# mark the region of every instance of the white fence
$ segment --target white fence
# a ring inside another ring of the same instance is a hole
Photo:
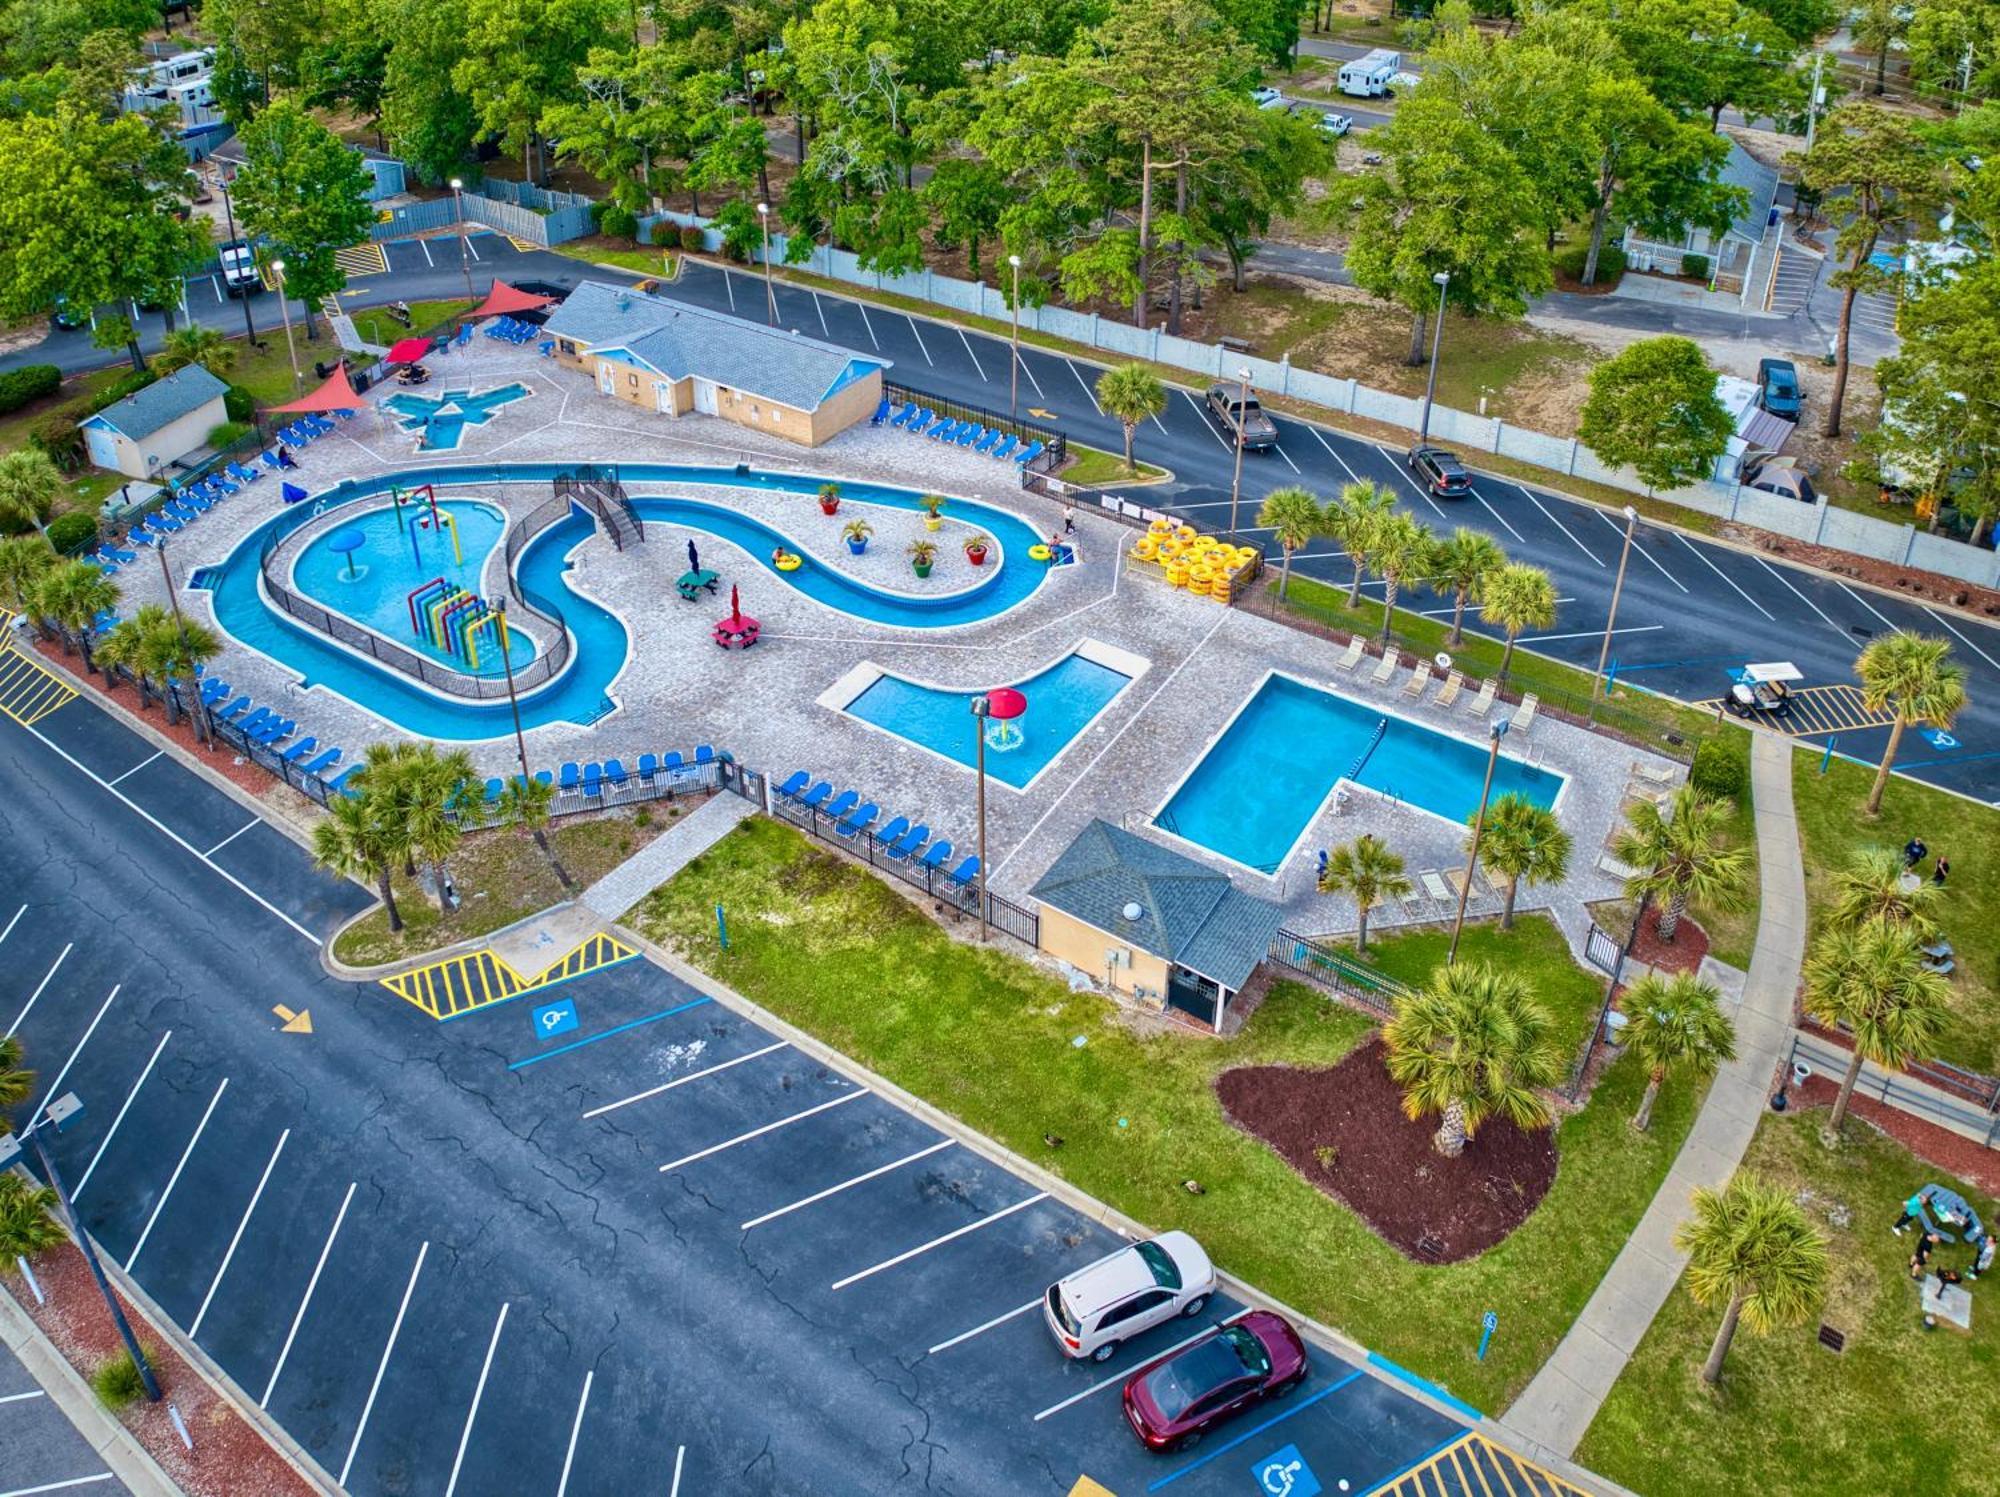
[[[1125,321],[1053,306],[1021,307],[1021,326],[1107,352],[1163,364],[1210,378],[1230,377],[1246,367],[1256,388],[1321,406],[1337,413],[1413,430],[1418,425],[1420,401],[1339,378],[1168,334],[1160,327],[1138,328]],[[2000,552],[1921,532],[1915,526],[1836,508],[1823,501],[1812,506],[1724,481],[1707,481],[1654,495],[1684,507],[1812,543],[1989,587],[2000,587]],[[1432,436],[1461,450],[1503,456],[1559,473],[1636,493],[1646,493],[1644,482],[1628,470],[1608,468],[1580,443],[1436,404],[1429,423]],[[998,321],[1012,316],[1002,292],[925,269],[891,277],[861,267],[854,254],[815,244],[812,255],[797,267],[844,283],[881,290]],[[641,219],[641,235],[649,241],[658,225],[699,226],[706,250],[719,251],[722,238],[707,219],[669,212]],[[784,264],[785,237],[771,235],[773,262]]]
[[[591,233],[593,225],[588,200],[564,193],[547,193],[540,189],[494,180],[483,185],[515,202],[469,190],[462,193],[465,221],[482,224],[545,249]],[[444,198],[393,208],[388,219],[371,226],[371,237],[377,241],[454,226],[459,221],[457,200]]]

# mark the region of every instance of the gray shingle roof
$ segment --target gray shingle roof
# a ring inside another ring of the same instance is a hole
[[[140,441],[225,394],[226,385],[201,365],[191,365],[162,378],[97,413],[90,420],[102,422],[135,441]]]
[[[1723,183],[1742,188],[1748,195],[1748,207],[1732,221],[1731,232],[1753,242],[1762,242],[1779,184],[1779,174],[1776,169],[1763,165],[1733,141],[1718,178]]]
[[[673,379],[694,375],[804,411],[813,411],[852,361],[888,368],[890,361],[802,335],[686,304],[586,279],[547,319],[544,331],[601,352],[621,347]]]
[[[1031,890],[1036,899],[1120,940],[1194,970],[1228,988],[1240,989],[1266,954],[1283,917],[1281,906],[1235,890],[1228,877],[1170,849],[1099,819],[1091,821]],[[1139,906],[1139,917],[1129,920],[1124,913],[1131,904]]]

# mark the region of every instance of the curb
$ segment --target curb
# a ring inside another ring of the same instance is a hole
[[[482,935],[468,938],[383,964],[357,967],[342,963],[332,955],[332,949],[339,936],[352,926],[380,911],[382,907],[379,897],[375,903],[345,922],[329,935],[321,949],[321,966],[332,975],[344,981],[367,982],[394,976],[458,956],[471,954],[488,947],[497,939],[512,931],[576,905],[577,899],[567,900],[544,908]]]

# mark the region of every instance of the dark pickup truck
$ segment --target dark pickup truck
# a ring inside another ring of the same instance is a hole
[[[1254,394],[1244,397],[1238,387],[1218,384],[1207,389],[1205,406],[1210,416],[1226,435],[1236,439],[1240,428],[1240,445],[1249,450],[1266,451],[1276,447],[1278,433],[1274,423],[1263,411]]]

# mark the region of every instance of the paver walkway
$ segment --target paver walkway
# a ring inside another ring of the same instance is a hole
[[[1742,1000],[1733,1006],[1738,1056],[1720,1069],[1678,1157],[1645,1214],[1577,1320],[1520,1398],[1499,1422],[1507,1437],[1527,1454],[1571,1455],[1682,1271],[1687,1257],[1673,1246],[1674,1231],[1687,1213],[1690,1194],[1698,1186],[1721,1187],[1736,1170],[1762,1115],[1775,1068],[1790,1042],[1792,1005],[1804,954],[1807,908],[1792,791],[1792,744],[1787,740],[1764,732],[1753,734],[1752,779],[1761,889],[1759,925]]]
[[[652,842],[586,889],[578,903],[605,921],[617,921],[639,900],[709,848],[757,809],[752,803],[735,793],[721,792],[661,833]]]

